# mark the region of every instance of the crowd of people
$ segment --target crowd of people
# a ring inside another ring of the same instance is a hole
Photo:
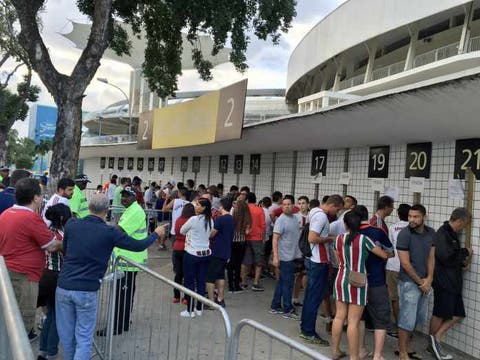
[[[271,196],[260,199],[247,187],[232,186],[226,192],[221,184],[208,186],[200,185],[189,179],[185,184],[171,180],[164,185],[153,182],[142,189],[143,179],[112,176],[106,184],[100,185],[88,202],[84,191],[90,181],[86,175],[58,180],[56,193],[43,202],[41,185],[24,170],[15,170],[9,178],[9,185],[0,195],[0,254],[4,258],[29,338],[36,339],[35,312],[39,306],[45,315],[40,340],[38,360],[56,358],[60,342],[64,359],[89,359],[95,330],[98,291],[112,255],[121,256],[142,265],[148,264],[147,248],[156,241],[159,250],[166,251],[171,243],[174,281],[224,307],[226,291],[236,295],[249,289],[256,292],[264,291],[264,278],[271,278],[276,282],[269,313],[299,322],[301,340],[324,347],[331,346],[333,360],[348,356],[340,346],[342,334],[346,327],[349,358],[355,360],[370,357],[381,360],[386,336],[398,337],[398,358],[403,360],[420,358],[413,349],[411,340],[416,326],[426,322],[428,297],[433,288],[434,304],[427,349],[437,360],[453,358],[442,350],[441,342],[446,332],[466,315],[462,299],[462,272],[467,269],[472,257],[472,248],[461,248],[459,234],[472,218],[465,208],[454,209],[450,217],[437,231],[426,225],[428,211],[420,204],[398,204],[397,209],[398,221],[388,227],[385,220],[394,210],[394,200],[386,195],[378,199],[375,213],[370,216],[366,207],[358,203],[354,196],[327,195],[320,200],[301,196],[297,198],[274,191]],[[120,262],[119,267],[123,274],[118,281],[115,299],[114,336],[130,330],[138,267]],[[185,304],[179,315],[186,318],[202,316],[207,307],[174,288],[172,302]],[[325,331],[331,333],[331,342],[319,335],[317,320],[319,311],[327,324]],[[365,346],[366,327],[374,331],[374,348],[371,353]],[[95,335],[106,336],[106,329],[99,329]]]

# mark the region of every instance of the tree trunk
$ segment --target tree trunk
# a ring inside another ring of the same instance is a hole
[[[53,142],[53,154],[50,167],[50,189],[54,191],[58,180],[64,177],[74,178],[76,175],[77,165],[79,157],[82,123],[82,97],[75,99],[71,99],[64,97],[59,99],[55,99],[58,109],[58,114],[55,134]]]
[[[5,165],[6,165],[7,153],[7,145],[8,133],[8,129],[7,131],[2,127],[0,127],[0,166]]]

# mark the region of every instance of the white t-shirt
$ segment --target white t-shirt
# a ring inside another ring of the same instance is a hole
[[[108,186],[106,193],[106,195],[109,200],[113,200],[115,192],[115,190],[117,186],[116,184],[110,183]]]
[[[263,208],[264,214],[265,214],[266,230],[266,236],[268,237],[272,235],[273,234],[272,223],[270,216],[269,210],[265,208]]]
[[[189,218],[185,224],[181,227],[180,232],[186,236],[185,243],[185,251],[193,255],[198,256],[197,251],[201,252],[205,252],[205,256],[210,255],[210,235],[215,223],[210,219],[210,226],[205,227],[205,219],[204,215],[196,215]]]
[[[402,229],[403,229],[408,226],[409,223],[406,221],[400,221],[395,224],[389,228],[389,235],[390,241],[391,241],[395,252],[395,256],[393,258],[389,258],[386,265],[386,270],[389,270],[399,272],[400,270],[400,263],[398,255],[396,248],[398,235]]]
[[[319,208],[315,208],[310,211],[309,215],[310,231],[313,231],[317,233],[322,237],[328,237],[330,232],[330,228],[328,218],[324,211]],[[328,261],[328,248],[328,244],[322,243],[324,244],[310,244],[312,252],[312,256],[310,258],[311,261],[317,263]],[[327,257],[327,259],[321,259],[320,255],[321,250]]]
[[[50,227],[51,223],[50,221],[45,218],[45,214],[47,209],[51,206],[61,203],[67,206],[69,206],[69,201],[68,199],[57,194],[55,194],[51,196],[51,197],[46,203],[42,213],[42,217],[47,226]]]
[[[189,201],[180,199],[174,199],[174,202],[172,210],[172,224],[171,229],[170,231],[171,235],[175,235],[175,224],[176,220],[180,217],[184,206],[189,203]]]

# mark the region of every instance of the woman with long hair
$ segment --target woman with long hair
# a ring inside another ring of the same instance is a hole
[[[181,227],[188,221],[188,219],[195,215],[195,210],[193,204],[189,203],[183,207],[181,215],[175,222],[175,240],[173,244],[173,261],[175,277],[174,276],[174,281],[178,284],[182,285],[184,276],[183,266],[183,262],[185,251],[185,236],[180,231]],[[180,290],[174,289],[173,303],[180,303]]]
[[[55,310],[55,292],[57,285],[57,281],[63,261],[63,256],[61,251],[46,254],[46,265],[39,283],[39,292],[37,306],[46,306],[47,310],[46,318],[43,324],[40,340],[38,360],[43,360],[49,358],[55,358],[58,353],[59,336],[57,332]],[[51,222],[50,229],[56,240],[63,241],[64,227],[66,223],[72,216],[70,208],[62,203],[48,207],[45,213],[45,218]]]
[[[186,235],[185,244],[185,252],[183,260],[184,264],[184,283],[187,288],[198,293],[198,294],[205,297],[207,271],[208,269],[208,261],[211,251],[209,247],[210,243],[210,237],[213,227],[213,221],[211,217],[211,213],[212,209],[210,201],[201,197],[195,205],[195,216],[190,217],[180,229],[181,234]],[[202,315],[202,303],[197,302],[195,310],[195,301],[188,296],[184,296],[187,300],[187,309],[181,312],[181,317],[193,317]]]
[[[227,265],[229,292],[235,293],[243,291],[241,285],[241,265],[244,257],[246,244],[245,243],[245,237],[250,232],[251,224],[251,216],[250,211],[246,202],[241,200],[237,200],[233,211],[233,215],[235,224],[235,232],[232,247],[231,259]]]
[[[339,270],[335,282],[333,297],[336,301],[336,313],[332,328],[332,359],[337,360],[347,355],[340,348],[340,343],[344,322],[348,317],[348,324],[347,333],[350,355],[351,360],[359,360],[359,324],[367,298],[366,268],[365,265],[369,252],[387,260],[389,256],[369,238],[359,233],[361,221],[360,216],[354,211],[345,213],[344,220],[347,232],[343,234],[338,235],[333,244],[334,249],[338,260]],[[356,281],[352,280],[356,277]]]

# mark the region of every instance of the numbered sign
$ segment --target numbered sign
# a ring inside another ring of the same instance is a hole
[[[139,115],[138,127],[137,144],[137,149],[147,150],[152,149],[152,140],[154,117],[154,110],[144,112]]]
[[[228,171],[228,155],[221,155],[219,158],[219,173],[227,173]]]
[[[432,142],[427,142],[425,143],[419,143],[407,144],[406,160],[405,171],[405,178],[416,177],[429,178],[430,176],[431,161],[432,147]]]
[[[149,172],[154,171],[155,159],[156,158],[150,157],[148,159],[147,168]]]
[[[134,168],[134,159],[133,157],[129,157],[127,160],[127,169],[129,170],[133,170]]]
[[[454,178],[459,179],[465,179],[465,172],[469,167],[475,175],[476,179],[480,179],[480,138],[475,138],[471,139],[456,140],[455,157]]]
[[[118,165],[117,163],[118,170],[123,170],[124,168],[124,158],[122,157],[118,159]]]
[[[243,155],[235,155],[234,160],[234,173],[237,174],[242,174],[243,172]]]
[[[101,169],[105,169],[106,165],[106,157],[101,157],[100,160],[100,167]]]
[[[158,171],[160,172],[164,172],[165,170],[165,159],[164,157],[160,157],[159,159],[158,157]]]
[[[144,165],[144,158],[137,158],[137,170],[139,171],[143,171]]]
[[[108,168],[110,169],[114,169],[114,165],[115,159],[114,157],[109,157],[108,160]]]
[[[315,176],[319,174],[323,175],[321,176],[326,176],[327,158],[328,151],[326,150],[313,150],[312,153],[311,172],[311,176]]]
[[[182,172],[186,172],[188,169],[188,157],[181,157],[180,170]]]
[[[254,174],[256,175],[260,174],[260,170],[261,154],[251,154],[250,159],[250,174]]]
[[[193,157],[192,160],[192,171],[193,173],[197,173],[200,172],[201,157]]]
[[[370,147],[369,155],[368,178],[388,178],[389,157],[389,153],[390,147],[388,146],[381,146],[377,147]]]

